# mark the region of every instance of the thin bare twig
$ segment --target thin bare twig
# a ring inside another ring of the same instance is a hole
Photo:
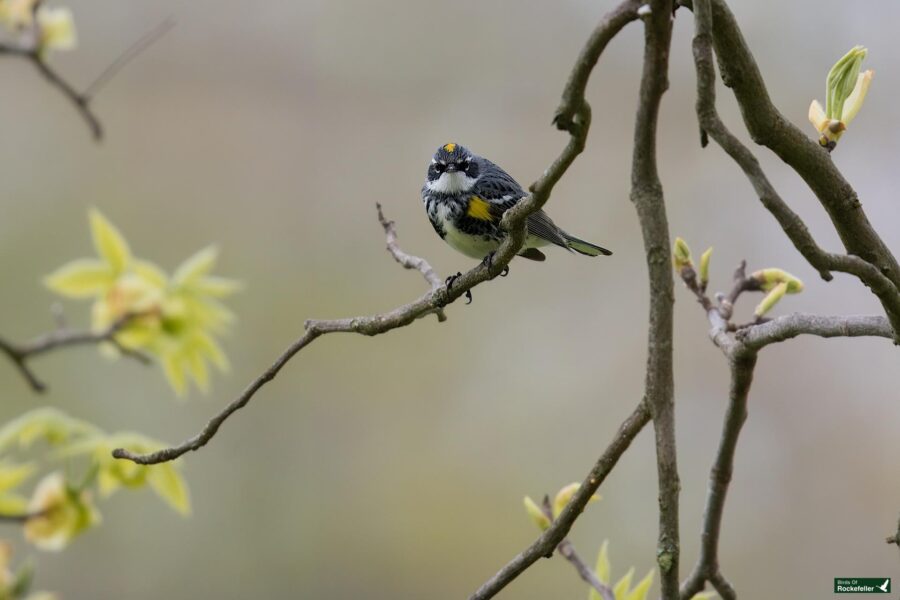
[[[27,55],[31,62],[48,83],[55,87],[73,104],[87,124],[94,139],[99,142],[103,137],[102,125],[89,106],[90,98],[80,93],[59,74],[45,62],[37,50]]]
[[[129,63],[139,56],[173,28],[177,24],[172,16],[165,19],[155,27],[132,44],[98,75],[96,79],[86,87],[82,95],[86,99],[91,99]]]
[[[525,241],[527,217],[541,208],[548,200],[553,188],[575,159],[583,150],[590,122],[590,108],[585,101],[575,108],[572,121],[557,121],[557,127],[570,131],[570,138],[564,149],[545,172],[529,188],[530,194],[504,213],[501,225],[508,233],[489,264],[482,263],[455,279],[451,287],[445,286],[432,290],[413,302],[398,307],[386,313],[360,317],[332,320],[307,320],[305,333],[282,353],[270,367],[255,379],[241,394],[210,420],[199,433],[178,445],[148,454],[138,455],[121,448],[114,450],[113,457],[131,460],[140,464],[154,464],[175,459],[189,451],[195,451],[204,446],[214,437],[220,427],[233,413],[246,405],[261,387],[273,379],[290,359],[321,335],[339,332],[350,332],[370,336],[375,336],[412,323],[417,319],[436,312],[477,285],[499,275],[522,247]],[[609,36],[601,39],[602,44],[609,41],[625,24],[635,19],[638,3],[629,0],[611,13],[605,27],[609,29]]]
[[[433,292],[443,286],[444,282],[426,259],[408,254],[401,249],[398,242],[395,224],[394,220],[387,220],[383,213],[381,203],[376,203],[378,219],[384,230],[386,237],[386,248],[396,261],[406,269],[418,270],[430,285]],[[447,318],[442,308],[435,311],[439,322],[444,322]]]
[[[594,572],[580,557],[577,553],[571,541],[566,537],[557,547],[558,552],[568,561],[572,564],[583,581],[584,581],[600,594],[603,600],[616,600],[612,589],[600,581]]]
[[[168,18],[159,25],[128,48],[118,57],[88,86],[84,92],[80,92],[47,63],[41,48],[36,44],[39,37],[37,29],[31,34],[35,41],[27,46],[0,44],[0,54],[25,58],[29,61],[49,84],[57,89],[76,109],[87,124],[95,141],[101,141],[103,137],[102,124],[90,107],[90,103],[98,91],[114,77],[122,68],[148,48],[174,26],[174,19]],[[38,28],[37,20],[32,27]],[[35,3],[35,12],[39,3]]]
[[[36,392],[42,392],[46,390],[46,386],[31,369],[28,363],[32,358],[59,348],[83,345],[94,345],[102,343],[112,343],[122,354],[146,364],[151,361],[149,357],[138,351],[124,347],[116,339],[116,334],[141,314],[127,314],[119,319],[102,331],[80,331],[62,328],[40,336],[28,342],[20,344],[15,344],[0,338],[0,352],[4,353],[13,362],[32,389]]]

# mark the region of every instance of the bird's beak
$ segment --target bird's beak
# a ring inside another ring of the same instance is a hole
[[[445,172],[450,173],[457,172],[458,170],[457,166],[455,163],[451,163],[449,164],[448,164],[445,170]]]

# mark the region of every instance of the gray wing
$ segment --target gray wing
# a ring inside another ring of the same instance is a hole
[[[563,235],[560,230],[550,218],[543,210],[539,210],[528,217],[527,222],[528,233],[549,242],[568,249],[569,247],[567,240]]]
[[[479,179],[476,192],[483,198],[492,203],[498,222],[504,212],[527,195],[521,186],[507,173],[501,168],[487,159],[482,159],[483,174]],[[568,248],[568,243],[556,225],[542,209],[528,217],[527,222],[528,233],[557,245]]]

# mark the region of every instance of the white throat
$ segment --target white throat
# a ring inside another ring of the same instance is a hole
[[[444,172],[437,180],[426,182],[426,187],[431,191],[447,194],[457,194],[470,191],[476,183],[476,179],[469,177],[464,173],[458,172]]]

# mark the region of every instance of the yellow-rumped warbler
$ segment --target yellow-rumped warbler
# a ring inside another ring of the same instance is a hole
[[[422,196],[429,219],[438,235],[456,250],[470,257],[489,261],[507,234],[499,226],[504,213],[527,195],[520,185],[508,174],[493,162],[472,153],[461,145],[449,143],[440,147],[433,157],[427,171],[427,178],[422,190]],[[589,256],[610,255],[611,251],[572,236],[558,227],[542,209],[528,216],[526,241],[518,256],[542,262],[547,257],[537,248],[552,244]]]

